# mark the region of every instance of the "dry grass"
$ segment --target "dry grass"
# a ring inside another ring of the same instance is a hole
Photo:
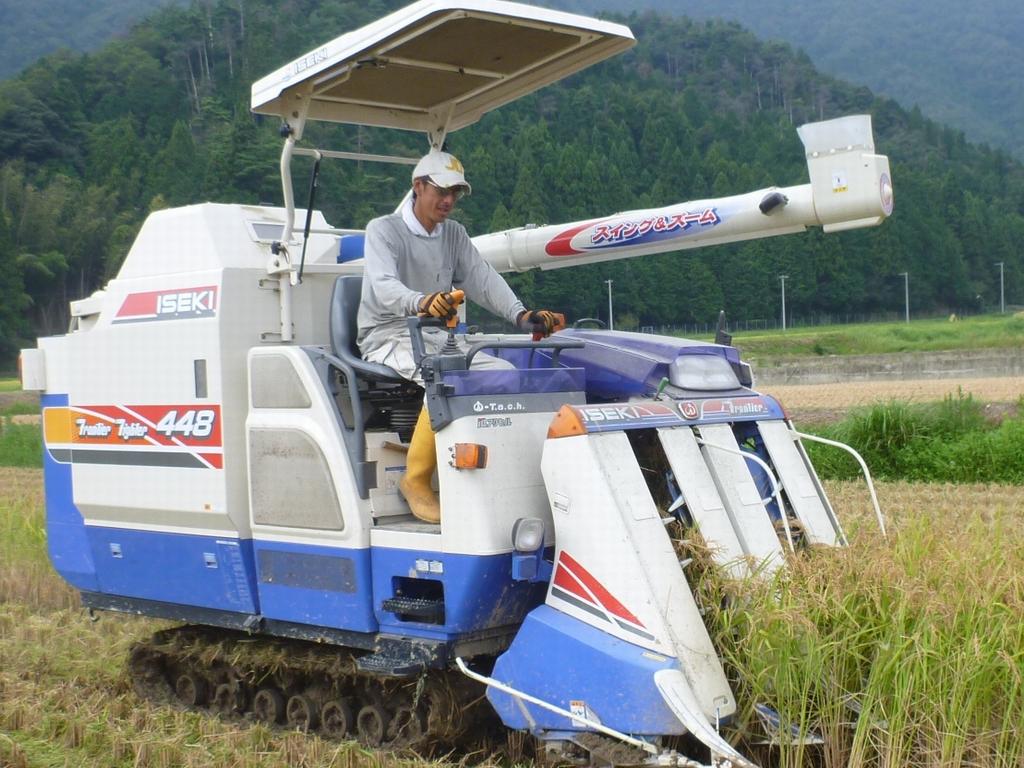
[[[851,533],[851,547],[840,551],[817,551],[795,560],[784,578],[761,585],[745,585],[742,599],[716,617],[721,649],[735,674],[741,700],[767,702],[801,732],[816,731],[827,739],[823,754],[791,744],[777,750],[779,765],[797,767],[822,762],[826,768],[873,767],[943,768],[966,765],[1005,768],[1024,765],[1024,740],[1018,726],[1024,719],[1024,500],[1024,487],[881,484],[878,496],[889,512],[890,536],[884,541],[878,534],[865,492],[852,483],[828,483],[830,495]],[[850,702],[863,709],[858,718]]]
[[[955,395],[960,391],[971,394],[978,401],[988,403],[1016,403],[1024,394],[1024,379],[1015,377],[992,377],[990,378],[940,379],[836,383],[807,385],[788,385],[766,386],[764,390],[781,401],[785,406],[801,409],[845,408],[895,400],[910,402],[922,402],[939,401],[948,395]]]
[[[228,768],[371,768],[427,765],[425,761],[380,755],[350,743],[330,743],[315,736],[271,730],[258,724],[233,722],[140,701],[131,690],[124,664],[131,646],[162,626],[157,622],[108,614],[93,623],[81,610],[43,610],[23,603],[0,602],[0,766],[39,766],[189,768],[212,766]]]
[[[43,512],[42,470],[0,467],[0,603],[13,602],[48,609],[72,608],[78,605],[77,594],[50,567],[46,552],[45,527]]]
[[[314,736],[270,730],[261,725],[228,721],[140,701],[131,690],[125,663],[131,646],[167,624],[152,620],[106,613],[94,622],[79,608],[78,595],[53,572],[46,555],[41,470],[0,467],[0,768],[36,768],[66,766],[97,768],[365,768],[429,765],[426,761],[373,753],[353,743],[331,743]],[[484,757],[478,755],[465,760],[479,764]]]
[[[37,507],[41,506],[43,498],[42,472],[35,470],[14,469],[0,466],[0,502],[7,504],[16,504],[28,501]]]
[[[889,523],[898,530],[912,521],[926,516],[953,533],[966,523],[976,520],[988,523],[1010,516],[1017,516],[1017,524],[1024,530],[1024,487],[989,484],[960,485],[932,483],[888,482],[875,484],[880,505]],[[875,514],[865,485],[859,481],[824,481],[828,496],[846,528],[854,530],[875,527]]]

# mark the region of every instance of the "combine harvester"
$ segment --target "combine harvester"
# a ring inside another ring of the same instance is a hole
[[[299,146],[307,120],[423,131],[432,147],[495,108],[631,47],[635,39],[624,25],[494,0],[423,0],[311,51],[253,85],[252,110],[282,119],[284,207],[201,204],[150,215],[115,280],[71,306],[71,330],[22,353],[23,386],[42,393],[48,546],[53,565],[91,608],[186,621],[134,649],[130,662],[139,691],[384,747],[458,744],[482,712],[537,738],[545,754],[616,765],[751,764],[718,733],[738,706],[665,526],[674,519],[696,528],[730,574],[772,573],[801,545],[844,545],[844,534],[793,427],[777,401],[754,390],[750,368],[729,345],[592,329],[567,330],[539,343],[521,335],[469,337],[517,365],[516,371],[471,372],[463,355],[425,357],[426,399],[436,435],[442,521],[437,525],[415,521],[395,489],[424,390],[357,356],[354,324],[361,283],[360,234],[329,227],[320,212],[294,209],[292,156],[352,157]],[[811,183],[559,225],[505,231],[474,239],[483,256],[499,270],[547,269],[822,228],[827,232],[876,225],[892,212],[888,158],[874,153],[869,117],[855,116],[802,126]],[[485,689],[489,706],[467,707]]]

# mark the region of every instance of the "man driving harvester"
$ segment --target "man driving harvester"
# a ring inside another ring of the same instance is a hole
[[[412,174],[412,194],[397,212],[370,220],[366,230],[361,301],[358,313],[358,343],[363,359],[389,366],[405,379],[424,383],[415,363],[406,317],[416,314],[450,320],[466,296],[495,314],[538,336],[549,336],[565,319],[548,310],[528,311],[502,277],[480,255],[461,224],[447,220],[458,200],[472,191],[459,160],[447,152],[432,150],[419,161]],[[432,523],[440,522],[439,499],[430,486],[437,459],[433,432],[425,405],[417,420],[409,448],[406,471],[398,486],[416,518]],[[437,354],[443,347],[448,335],[439,329],[424,329],[423,338],[426,354]],[[481,352],[473,358],[473,369],[512,369],[511,363]]]

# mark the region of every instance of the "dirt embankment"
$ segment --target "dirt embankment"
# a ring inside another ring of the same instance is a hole
[[[28,392],[18,390],[7,392],[0,392],[0,412],[14,405],[21,404],[27,404],[38,405],[39,401],[39,395],[35,392]]]
[[[861,381],[893,381],[967,378],[1024,377],[1024,348],[990,349],[882,354],[878,355],[841,355],[763,359],[751,358],[758,386],[845,383]]]
[[[1014,418],[1019,414],[1020,400],[1024,393],[1024,379],[1017,377],[991,377],[987,378],[943,378],[900,381],[856,381],[844,383],[775,385],[757,383],[758,390],[776,397],[783,405],[790,416],[799,423],[827,423],[842,420],[851,408],[892,401],[917,403],[939,401],[948,396],[970,395],[974,400],[983,404],[986,416],[991,422],[998,423],[1007,418]]]
[[[796,358],[764,361],[754,366],[756,388],[778,398],[793,418],[802,423],[821,423],[841,420],[851,408],[896,400],[904,402],[923,402],[938,401],[948,396],[968,395],[984,404],[986,414],[993,423],[1017,416],[1024,391],[1024,350],[1009,349],[878,355],[836,356],[817,358]]]

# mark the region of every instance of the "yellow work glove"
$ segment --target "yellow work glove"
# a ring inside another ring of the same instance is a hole
[[[521,329],[532,333],[535,341],[549,336],[556,331],[565,327],[565,318],[563,314],[545,310],[537,310],[531,311],[527,310],[519,315],[518,324]]]
[[[444,319],[454,317],[461,298],[453,296],[453,292],[439,291],[424,296],[419,303],[418,310],[419,314]]]

